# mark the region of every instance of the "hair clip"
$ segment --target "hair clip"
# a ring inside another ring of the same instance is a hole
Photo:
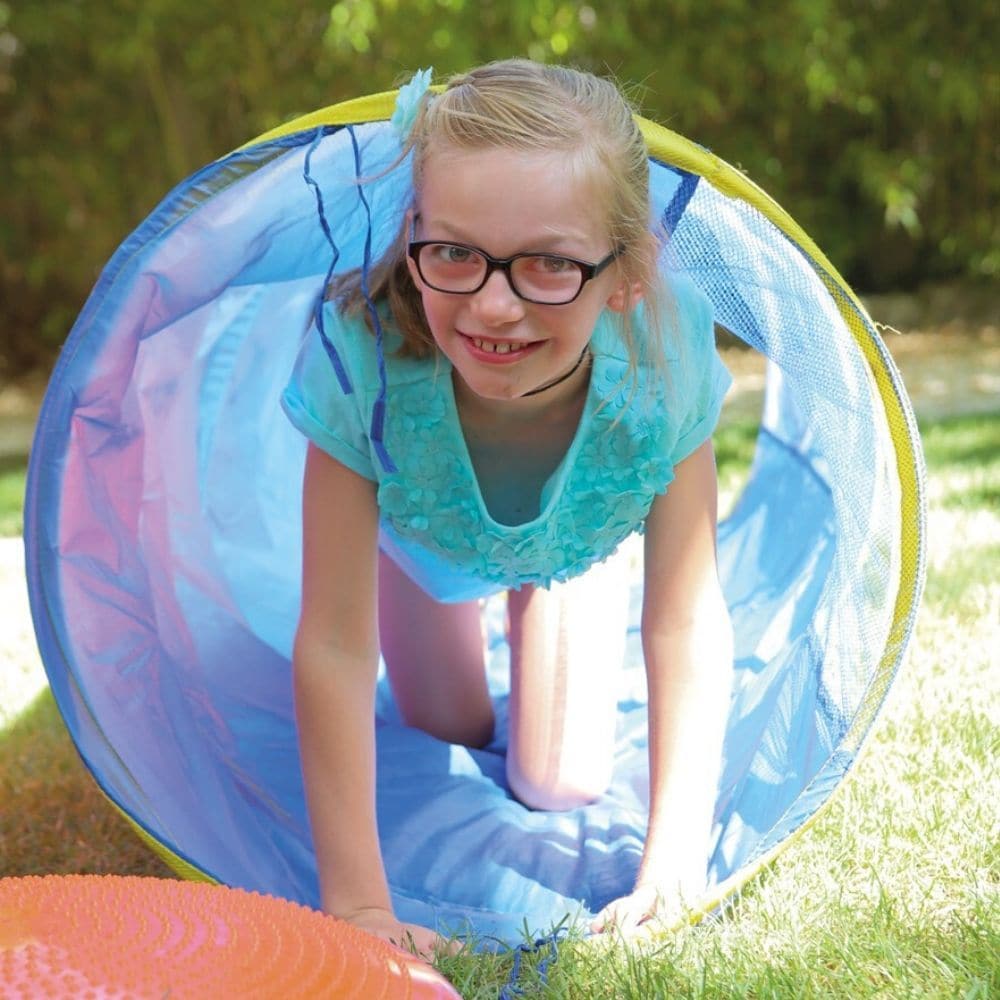
[[[430,86],[433,73],[433,66],[416,72],[407,84],[399,89],[394,110],[389,122],[395,130],[401,142],[405,143],[415,121],[422,102]]]

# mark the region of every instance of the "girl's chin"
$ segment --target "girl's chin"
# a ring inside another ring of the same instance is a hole
[[[510,378],[482,377],[476,372],[464,372],[456,367],[456,371],[465,391],[480,399],[496,402],[505,402],[515,400],[521,397],[527,389],[521,381]]]

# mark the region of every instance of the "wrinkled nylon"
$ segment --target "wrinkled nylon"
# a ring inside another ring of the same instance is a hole
[[[245,149],[207,167],[175,189],[112,258],[74,328],[52,377],[32,450],[25,515],[29,589],[40,650],[60,709],[85,761],[110,798],[166,848],[224,883],[319,903],[294,732],[289,660],[299,601],[301,478],[306,444],[283,417],[277,404],[326,278],[332,250],[316,214],[319,189],[340,272],[378,258],[395,234],[409,195],[407,166],[380,177],[399,151],[384,125],[289,136]],[[889,638],[899,573],[899,487],[883,408],[874,381],[830,291],[805,255],[753,208],[668,165],[651,164],[656,217],[669,221],[671,263],[691,276],[712,300],[719,321],[771,360],[767,401],[750,480],[719,534],[720,569],[735,628],[737,669],[706,877],[709,892],[751,868],[816,813],[849,768],[885,687],[871,688]],[[377,736],[379,829],[395,904],[401,918],[451,929],[465,925],[510,942],[548,929],[566,916],[594,912],[630,887],[642,852],[647,796],[645,692],[635,625],[620,693],[616,770],[611,792],[597,804],[564,814],[533,813],[508,797],[503,768],[506,654],[499,603],[490,605],[491,681],[500,720],[496,742],[483,752],[449,746],[398,724],[386,686],[380,688]],[[362,204],[354,181],[357,173],[370,178]]]

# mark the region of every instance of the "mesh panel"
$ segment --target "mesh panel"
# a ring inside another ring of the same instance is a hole
[[[811,813],[828,769],[844,772],[874,715],[900,651],[898,637],[891,636],[900,576],[900,486],[895,453],[882,398],[851,321],[866,338],[875,336],[858,315],[838,304],[833,283],[792,241],[754,207],[701,182],[671,234],[672,258],[710,295],[718,322],[769,358],[765,411],[750,481],[728,524],[720,531],[720,561],[737,637],[741,681],[733,712],[743,720],[739,740],[731,740],[726,786],[731,792],[719,802],[725,830],[720,847],[727,866],[751,861],[785,837]],[[762,837],[758,824],[761,796],[769,800],[775,825]],[[802,726],[802,705],[812,705],[813,720]],[[767,715],[753,711],[759,705],[771,706]],[[746,747],[759,745],[748,763]]]

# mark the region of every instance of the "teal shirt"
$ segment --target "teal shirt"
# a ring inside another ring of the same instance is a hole
[[[678,277],[671,287],[673,329],[666,332],[668,376],[663,385],[652,382],[653,372],[641,367],[634,390],[630,387],[627,355],[613,313],[602,313],[591,341],[592,362],[589,388],[577,431],[568,451],[542,489],[538,516],[518,525],[501,524],[491,517],[481,494],[457,414],[450,362],[440,353],[428,360],[402,359],[393,355],[400,336],[386,323],[387,410],[384,442],[398,469],[385,473],[367,433],[380,387],[374,338],[360,318],[341,316],[329,302],[323,322],[344,364],[353,392],[343,393],[316,330],[309,333],[281,402],[288,417],[314,444],[354,471],[378,484],[381,547],[431,596],[442,601],[465,601],[501,589],[568,579],[610,556],[627,536],[642,529],[654,497],[669,488],[675,466],[712,435],[730,378],[716,352],[711,307],[694,285]],[[642,336],[641,310],[634,317],[635,335]]]

